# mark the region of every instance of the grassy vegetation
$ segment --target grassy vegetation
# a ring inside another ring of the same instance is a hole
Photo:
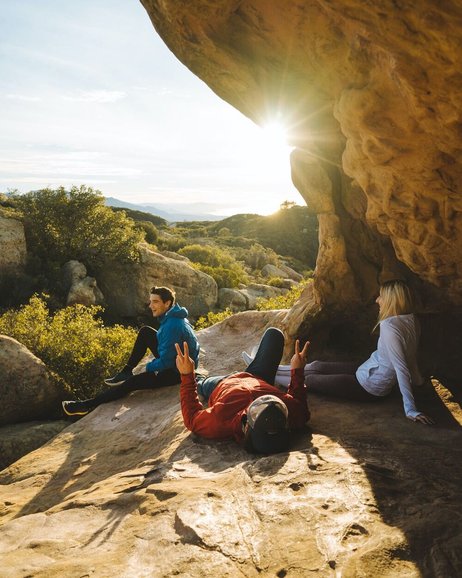
[[[65,381],[74,395],[82,399],[93,396],[102,388],[103,380],[116,370],[123,366],[131,350],[136,334],[135,330],[117,325],[106,327],[99,316],[101,308],[76,305],[61,309],[53,314],[49,311],[45,298],[34,295],[29,302],[18,309],[9,310],[0,316],[0,333],[12,337],[24,345],[47,365],[53,371]]]

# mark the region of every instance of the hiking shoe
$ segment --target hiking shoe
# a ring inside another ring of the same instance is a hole
[[[104,380],[104,383],[108,385],[113,386],[119,385],[126,381],[128,379],[133,376],[132,370],[128,369],[124,369],[118,373],[114,376],[110,378]]]
[[[85,402],[77,401],[62,401],[62,407],[64,412],[69,416],[73,416],[78,415],[82,416],[88,414],[90,410]]]

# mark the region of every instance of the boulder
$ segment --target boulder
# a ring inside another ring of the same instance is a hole
[[[190,263],[190,260],[185,256],[172,251],[163,250],[161,254],[165,256],[166,257],[180,261],[186,262]]]
[[[229,308],[234,312],[243,311],[248,309],[248,300],[242,292],[242,290],[230,288],[221,288],[218,292],[218,305],[219,309],[223,310]]]
[[[87,276],[87,271],[85,266],[81,263],[75,260],[70,260],[62,267],[63,284],[68,292],[66,303],[67,305],[80,304],[87,306],[105,304],[104,296],[98,286],[95,278]]]
[[[271,264],[267,264],[261,270],[263,275],[267,277],[279,277],[284,279],[287,278],[291,279],[294,281],[299,282],[303,280],[303,276],[291,268],[286,265],[281,264],[277,266]]]
[[[50,372],[42,361],[34,355],[23,345],[11,337],[0,335],[0,374],[2,378],[0,386],[0,405],[2,409],[0,413],[0,425],[10,424],[54,417],[60,407],[60,402],[63,398],[63,391],[61,382]]]
[[[257,300],[263,298],[265,299],[275,297],[287,293],[287,288],[282,288],[259,284],[252,284],[238,289],[236,288],[223,288],[219,290],[219,294],[218,305],[220,309],[224,309],[228,307],[234,312],[256,309]],[[291,284],[290,279],[288,284]]]
[[[45,444],[61,431],[65,428],[69,426],[69,421],[61,420],[56,421],[36,422],[30,422],[4,426],[0,428],[0,471],[27,454],[35,450]]]
[[[286,294],[287,290],[282,288],[274,287],[262,284],[250,284],[244,289],[240,290],[247,300],[247,309],[255,309],[257,304],[257,299],[267,299]]]
[[[147,244],[143,243],[140,247],[140,262],[136,263],[112,265],[105,268],[99,273],[98,282],[104,293],[106,301],[112,312],[119,316],[130,318],[144,316],[148,314],[149,291],[152,286],[167,286],[175,290],[179,304],[187,308],[190,316],[194,318],[207,313],[216,306],[218,295],[218,288],[214,279],[208,275],[195,269],[187,262],[169,258],[151,249]]]
[[[7,218],[0,215],[0,245],[1,249],[0,256],[0,275],[17,275],[23,272],[25,266],[27,253],[25,236],[23,224],[18,220],[11,218]]]

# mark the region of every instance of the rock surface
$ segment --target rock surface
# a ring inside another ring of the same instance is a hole
[[[127,265],[113,266],[107,268],[99,274],[98,282],[112,311],[119,316],[131,318],[144,316],[148,313],[149,291],[152,286],[167,286],[175,290],[179,304],[187,308],[191,317],[196,317],[205,314],[216,306],[218,295],[218,290],[215,280],[208,275],[191,267],[187,262],[169,258],[151,249],[145,244],[140,244],[141,258],[140,263]]]
[[[283,279],[288,278],[298,282],[302,280],[303,276],[291,268],[287,266],[282,264],[277,266],[270,264],[266,264],[262,269],[262,274],[267,277],[279,277]]]
[[[64,264],[62,269],[64,286],[68,292],[66,301],[66,305],[81,304],[87,306],[104,304],[104,296],[98,287],[95,278],[87,276],[87,271],[85,266],[80,261],[72,260]]]
[[[314,293],[294,330],[328,344],[326,326],[338,324],[338,314],[358,333],[358,319],[370,316],[379,281],[405,276],[422,297],[422,310],[434,314],[462,308],[462,82],[461,65],[462,5],[456,1],[410,0],[379,2],[316,0],[248,0],[198,1],[190,4],[181,0],[141,0],[160,36],[180,60],[220,96],[259,124],[281,118],[288,128],[290,142],[295,148],[291,156],[292,180],[314,213],[318,214],[320,248],[315,274]],[[460,324],[451,331],[452,337],[460,332]],[[369,322],[359,325],[370,332]]]
[[[48,370],[43,362],[34,355],[24,346],[14,339],[4,335],[0,335],[0,373],[1,377],[0,392],[0,425],[10,424],[53,417],[63,395],[62,385]]]
[[[15,219],[4,217],[0,215],[0,245],[1,249],[0,256],[0,275],[9,274],[18,274],[23,272],[27,255],[24,228],[21,222]]]
[[[312,419],[309,430],[294,438],[292,452],[266,457],[250,456],[232,442],[207,442],[185,432],[179,411],[178,386],[139,393],[101,407],[69,427],[49,443],[0,472],[0,567],[5,578],[44,577],[181,577],[315,577],[454,578],[462,574],[461,490],[462,476],[462,414],[459,406],[438,383],[418,394],[423,409],[438,397],[437,428],[424,427],[405,419],[400,398],[394,397],[374,406],[309,397]],[[287,312],[244,312],[200,333],[205,365],[212,373],[243,369],[240,352],[257,344],[265,327],[280,324]]]
[[[266,299],[275,297],[286,293],[288,289],[284,289],[261,284],[252,284],[239,288],[223,288],[218,291],[218,304],[220,309],[230,308],[234,312],[243,311],[251,309],[255,309],[258,299]]]
[[[69,425],[69,422],[64,420],[53,420],[55,421],[21,423],[0,427],[0,471],[27,454],[42,446],[62,430]]]

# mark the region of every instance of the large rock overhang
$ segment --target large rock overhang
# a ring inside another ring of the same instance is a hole
[[[141,0],[160,36],[176,56],[220,96],[260,125],[278,114],[284,118],[289,128],[289,139],[294,148],[291,159],[293,181],[310,208],[319,216],[320,248],[313,291],[304,310],[287,322],[293,333],[303,328],[309,333],[314,312],[337,317],[342,311],[346,320],[363,310],[369,311],[381,280],[405,276],[421,297],[421,311],[433,314],[460,311],[462,304],[462,198],[460,193],[462,172],[462,48],[462,5],[449,1],[442,4],[431,0],[370,3],[354,0],[335,2],[331,0],[223,0],[187,2],[183,0]]]

